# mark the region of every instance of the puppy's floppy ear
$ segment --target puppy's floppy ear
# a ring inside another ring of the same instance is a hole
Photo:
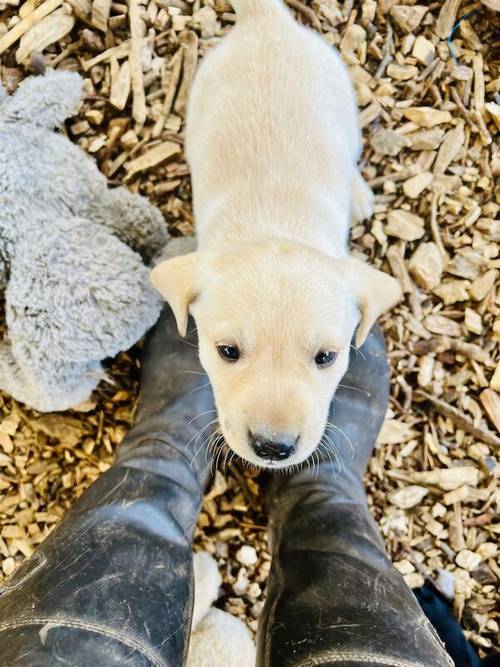
[[[186,336],[189,309],[190,305],[199,293],[201,286],[200,253],[194,252],[166,260],[154,268],[151,273],[151,282],[169,304],[173,311],[180,336]]]
[[[358,348],[363,344],[372,326],[381,314],[392,307],[401,299],[402,291],[399,282],[391,276],[370,266],[362,260],[352,257],[341,260],[341,270],[347,272],[348,278],[361,312],[361,320],[357,329],[355,343]]]

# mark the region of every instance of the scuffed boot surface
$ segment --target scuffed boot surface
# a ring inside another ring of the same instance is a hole
[[[142,403],[137,422],[120,446],[116,463],[94,483],[73,506],[59,526],[21,567],[0,591],[0,653],[2,666],[43,667],[182,667],[186,659],[192,607],[192,538],[203,495],[208,466],[201,451],[195,462],[189,443],[196,442],[199,434],[208,437],[214,410],[211,391],[197,361],[197,350],[181,340],[173,326],[173,317],[165,314],[149,336],[143,353]]]
[[[324,452],[321,464],[307,467],[290,477],[276,475],[270,487],[270,535],[273,557],[266,604],[260,620],[258,665],[269,667],[303,667],[317,665],[429,667],[452,666],[451,662],[413,595],[386,556],[381,538],[367,507],[362,479],[386,411],[389,391],[389,380],[383,340],[379,329],[374,329],[359,352],[353,351],[350,367],[343,380],[332,405],[327,436],[337,451]]]
[[[151,439],[167,442],[186,458],[203,486],[207,483],[209,475],[210,449],[217,420],[214,398],[208,378],[200,364],[194,322],[190,320],[186,339],[179,336],[174,318],[169,309],[165,309],[157,324],[147,336],[142,355],[140,400],[136,423],[117,452],[116,463],[132,465],[132,460],[140,460]]]

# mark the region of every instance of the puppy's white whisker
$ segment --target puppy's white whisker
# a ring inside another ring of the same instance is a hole
[[[216,443],[218,437],[221,429],[219,426],[212,434],[212,435],[205,449],[205,462],[208,463],[208,457],[209,453],[211,453],[215,443]]]
[[[217,443],[214,443],[211,447],[209,451],[210,455],[210,472],[212,476],[214,473],[214,462],[216,454],[218,450],[217,447]]]
[[[225,446],[222,434],[222,429],[218,429],[214,434],[214,438],[211,442],[210,450],[213,454],[212,459],[212,463],[213,463],[216,453]]]
[[[325,439],[332,452],[335,456],[335,457],[339,462],[339,472],[343,467],[342,458],[339,450],[336,444],[333,440],[332,438],[327,435],[325,435]]]
[[[195,460],[200,452],[204,447],[205,443],[206,443],[213,437],[213,433],[212,433],[205,439],[195,452],[192,460],[190,464],[190,468],[193,465]]]
[[[212,476],[214,472],[213,466],[215,457],[215,456],[218,450],[218,445],[217,440],[215,441],[210,443],[210,447],[208,448],[207,449],[207,453],[210,454],[210,472]]]
[[[332,423],[327,421],[326,426],[333,429],[339,433],[343,436],[350,447],[352,455],[352,458],[354,455],[354,447],[351,440],[350,439],[344,431],[336,425]]]
[[[230,452],[230,450],[231,449],[227,448],[226,449],[223,461],[222,462],[222,470],[227,470],[227,463]]]
[[[360,392],[369,397],[371,395],[370,392],[364,389],[357,387],[341,384],[339,384],[338,387]]]
[[[216,411],[215,409],[211,409],[203,412],[197,415],[190,420],[189,420],[188,424],[190,424],[201,417],[211,413],[215,413]]]
[[[189,395],[201,390],[209,386],[210,386],[210,382],[207,382],[198,387],[194,388],[190,393],[189,391]]]
[[[321,449],[325,454],[328,459],[330,468],[331,468],[332,472],[332,473],[335,477],[336,472],[336,468],[329,449],[327,445],[324,442],[320,444]]]
[[[218,420],[217,416],[216,418],[212,420],[198,431],[199,432],[195,433],[185,446],[185,449],[189,449],[188,448],[193,441],[201,436],[205,430],[218,421]],[[196,447],[196,442],[195,445]]]
[[[366,362],[366,357],[362,351],[358,348],[351,344],[350,347],[350,348],[354,350],[357,355],[360,355]]]
[[[339,466],[338,474],[342,471],[343,467],[342,459],[338,450],[334,442],[328,435],[324,434],[324,443],[334,456],[335,460],[338,462]]]
[[[222,442],[218,450],[215,460],[215,466],[214,466],[216,470],[218,469],[221,455],[225,448],[225,446]]]
[[[226,465],[226,470],[231,466],[234,460],[236,455],[234,451],[231,450],[230,454],[229,459]]]
[[[314,478],[317,479],[319,475],[320,465],[320,461],[319,454],[317,450],[315,450],[313,454],[314,454],[315,465],[316,467],[315,471]]]
[[[199,346],[196,344],[192,343],[189,341],[185,339],[182,339],[182,342],[187,345],[194,348],[199,349]],[[190,333],[191,335],[191,332]]]
[[[218,432],[220,429],[220,427],[219,427],[213,431],[205,440],[202,446],[203,447],[207,442],[207,449],[210,445],[210,443],[214,441],[214,439],[218,437]]]
[[[195,451],[191,464],[192,465],[199,454],[203,449],[204,445],[207,441],[208,438],[206,438],[206,439],[202,441],[201,446],[200,444],[196,450],[195,448]],[[212,436],[207,436],[210,437]]]
[[[336,471],[335,464],[333,460],[329,449],[326,443],[322,440],[319,446],[321,450],[325,452],[329,460],[333,475],[335,476],[336,475]]]

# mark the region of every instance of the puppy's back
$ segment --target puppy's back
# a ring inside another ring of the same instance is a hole
[[[247,210],[265,200],[272,200],[274,192],[286,178],[287,187],[308,190],[336,192],[339,207],[348,209],[352,176],[360,145],[356,106],[352,86],[346,69],[336,51],[318,35],[297,23],[282,0],[232,0],[237,13],[236,25],[217,47],[206,55],[196,76],[189,102],[186,135],[187,156],[192,172],[195,213],[199,224],[208,206],[213,204],[214,193],[235,203],[240,200]]]

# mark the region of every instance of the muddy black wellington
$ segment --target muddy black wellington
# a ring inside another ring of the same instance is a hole
[[[269,490],[270,536],[273,560],[267,592],[267,600],[259,624],[257,665],[268,667],[309,667],[320,665],[343,667],[452,667],[452,663],[432,627],[422,612],[414,596],[387,558],[379,532],[368,510],[363,483],[363,477],[387,408],[389,391],[389,375],[382,333],[375,327],[359,352],[353,351],[349,368],[333,401],[326,436],[337,445],[343,463],[340,471],[333,449],[328,454],[323,449],[323,462],[290,476],[274,476]]]
[[[140,405],[137,422],[121,444],[114,465],[95,482],[73,506],[59,526],[13,576],[0,592],[0,662],[2,666],[57,667],[182,666],[186,656],[190,627],[193,591],[191,542],[209,468],[203,452],[193,460],[196,437],[207,438],[215,415],[212,394],[198,361],[196,346],[179,338],[173,317],[165,312],[146,340],[143,356]]]

